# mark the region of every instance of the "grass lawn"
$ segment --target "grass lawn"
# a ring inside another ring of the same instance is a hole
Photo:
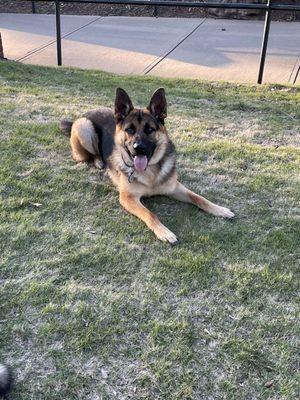
[[[296,399],[300,395],[297,376],[299,327],[297,296],[299,285],[299,253],[300,87],[252,86],[184,80],[118,76],[96,71],[31,66],[8,62],[0,62],[0,100],[1,152],[0,175],[1,190],[0,223],[1,270],[0,277],[0,360],[12,365],[15,375],[15,385],[10,398],[15,400],[118,399],[179,400],[188,399]],[[166,88],[169,110],[166,126],[177,148],[179,176],[187,186],[213,201],[232,209],[237,215],[233,221],[218,219],[191,206],[162,197],[148,199],[144,202],[179,239],[179,244],[173,247],[158,241],[142,222],[122,210],[118,203],[118,194],[103,175],[89,165],[75,165],[71,158],[68,140],[58,130],[58,120],[62,117],[74,117],[102,105],[112,106],[117,85],[127,90],[136,105],[146,105],[152,92],[161,85]]]

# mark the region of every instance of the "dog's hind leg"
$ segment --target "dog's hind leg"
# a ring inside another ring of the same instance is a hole
[[[177,239],[174,233],[173,233],[159,221],[158,217],[147,209],[140,201],[140,199],[126,192],[120,192],[120,203],[127,211],[136,216],[144,222],[155,234],[160,240],[174,244],[177,242]]]
[[[84,162],[89,161],[90,157],[90,155],[88,151],[82,146],[78,137],[76,136],[78,135],[72,135],[70,141],[72,151],[72,155],[73,159],[77,162]]]
[[[100,156],[99,151],[99,139],[97,134],[91,121],[84,117],[75,121],[72,126],[70,141],[72,152],[73,159],[77,162],[84,162],[93,159],[95,167],[100,169],[103,168],[103,163]]]
[[[228,209],[228,208],[216,205],[203,197],[195,193],[188,189],[178,181],[177,184],[172,192],[167,194],[171,197],[183,202],[190,203],[195,205],[204,211],[219,217],[228,218],[233,218],[235,214]]]

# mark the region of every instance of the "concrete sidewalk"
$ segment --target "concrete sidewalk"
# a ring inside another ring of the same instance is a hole
[[[168,77],[183,77],[256,83],[263,28],[263,21],[251,21],[173,18],[121,17],[73,16],[63,15],[61,23],[63,39],[62,43],[63,65],[95,69],[127,74],[147,74]],[[54,15],[26,14],[0,14],[0,25],[5,57],[27,63],[45,65],[56,65],[55,19]],[[263,82],[282,83],[292,82],[300,65],[300,22],[272,22]]]

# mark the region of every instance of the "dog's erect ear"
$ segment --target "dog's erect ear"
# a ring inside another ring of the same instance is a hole
[[[148,109],[151,113],[157,120],[163,124],[164,120],[167,116],[167,105],[164,88],[160,88],[155,91],[155,92],[152,97],[149,104]]]
[[[121,88],[117,88],[116,90],[115,107],[115,117],[117,122],[121,122],[133,109],[133,106],[131,101],[126,91]]]

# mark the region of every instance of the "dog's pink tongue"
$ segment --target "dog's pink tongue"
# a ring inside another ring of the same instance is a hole
[[[135,168],[138,172],[142,172],[146,169],[148,162],[148,161],[146,156],[135,156],[134,159],[134,164]]]

